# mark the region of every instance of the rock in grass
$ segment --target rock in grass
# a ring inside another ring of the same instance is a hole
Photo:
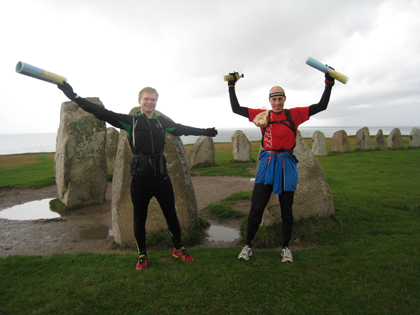
[[[356,134],[356,149],[363,150],[371,150],[371,144],[370,133],[368,127],[364,127],[364,128],[359,129]]]
[[[401,133],[399,128],[394,128],[391,132],[388,137],[387,144],[387,148],[390,150],[397,150],[404,149],[403,141]]]
[[[215,150],[214,143],[212,137],[200,136],[191,149],[188,154],[188,157],[190,169],[200,166],[211,166],[215,165]]]
[[[416,127],[414,127],[411,132],[410,134],[409,145],[410,148],[419,148],[420,146],[420,129]]]
[[[332,151],[335,152],[339,152],[346,153],[350,152],[350,149],[349,142],[347,134],[345,130],[341,130],[339,131],[338,131],[333,134],[332,143]]]
[[[75,102],[70,101],[62,103],[60,115],[60,123],[57,135],[56,146],[56,151],[54,159],[56,180],[58,191],[58,197],[68,208],[78,206],[104,203],[107,186],[106,177],[105,144],[106,142],[106,131],[105,122],[98,119],[93,115],[78,107]],[[104,107],[99,98],[85,98],[101,107]]]
[[[248,162],[252,162],[252,154],[251,145],[249,141],[244,132],[240,130],[236,130],[232,136],[231,138],[232,142],[232,150],[234,161]]]
[[[383,131],[380,129],[379,129],[375,137],[374,142],[374,148],[377,150],[384,151],[382,150],[387,150],[387,147],[384,138]]]
[[[327,144],[326,139],[324,135],[321,131],[315,131],[315,132],[312,137],[312,147],[311,151],[317,156],[326,156],[328,155],[327,148]]]

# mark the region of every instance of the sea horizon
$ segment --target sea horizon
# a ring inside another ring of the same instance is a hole
[[[16,134],[0,134],[0,155],[6,155],[32,153],[55,152],[56,148],[56,139],[57,133],[49,132],[51,133]],[[320,126],[302,127],[298,127],[303,138],[312,138],[315,131],[321,131],[326,138],[331,138],[336,131],[345,130],[348,136],[354,136],[360,128],[368,127],[370,135],[373,136],[381,129],[384,135],[388,135],[395,128],[399,128],[402,135],[409,135],[414,127],[412,126],[401,126],[397,127],[387,126]],[[258,127],[239,128],[218,128],[218,135],[213,139],[215,143],[231,142],[231,137],[236,130],[240,130],[244,132],[249,141],[257,141],[261,140],[261,132]],[[200,136],[180,136],[181,139],[184,144],[194,144]]]

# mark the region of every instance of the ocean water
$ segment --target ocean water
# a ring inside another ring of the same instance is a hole
[[[56,133],[39,133],[35,134],[0,134],[0,155],[6,155],[28,153],[55,152],[56,148]],[[259,128],[255,127],[253,128],[224,128],[218,129],[218,135],[214,138],[214,142],[231,142],[231,137],[236,130],[242,130],[250,141],[256,141],[261,140],[261,133]],[[332,138],[334,132],[341,130],[345,130],[349,136],[352,135],[356,135],[357,131],[363,127],[350,126],[344,127],[301,127],[298,128],[304,138],[311,138],[316,130],[323,132],[326,138]],[[370,134],[375,136],[379,129],[382,129],[384,135],[388,135],[394,128],[399,128],[402,135],[409,135],[414,127],[412,126],[406,126],[402,127],[369,127]],[[194,144],[200,136],[182,136],[181,139],[184,144]]]

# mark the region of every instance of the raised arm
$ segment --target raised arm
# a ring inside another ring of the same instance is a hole
[[[105,121],[115,127],[121,129],[125,129],[130,123],[132,119],[131,115],[120,114],[110,111],[91,102],[79,96],[74,92],[72,87],[66,82],[64,82],[64,85],[57,85],[58,88],[71,100],[77,103],[79,107],[88,112],[92,114],[97,118],[101,120]]]
[[[246,107],[241,107],[238,101],[235,90],[235,85],[237,81],[236,76],[232,76],[236,79],[229,81],[228,80],[228,84],[229,94],[231,106],[233,113],[249,118],[248,108]]]
[[[236,114],[249,118],[248,108],[246,107],[241,107],[237,99],[237,97],[235,91],[235,87],[233,86],[229,86],[229,94],[231,105],[232,111]]]
[[[326,83],[324,91],[319,103],[311,105],[309,109],[309,116],[315,115],[316,114],[326,109],[328,105],[332,88],[332,87],[335,83],[335,81],[327,72],[325,75],[325,83]]]

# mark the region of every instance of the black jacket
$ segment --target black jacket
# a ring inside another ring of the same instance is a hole
[[[168,132],[176,136],[185,135],[205,135],[205,129],[191,127],[175,123],[171,120],[163,116],[159,116],[159,118],[155,115],[149,120],[144,114],[139,113],[135,116],[124,114],[115,113],[99,106],[83,98],[77,97],[74,100],[82,109],[92,114],[97,118],[104,121],[117,128],[122,129],[126,132],[133,155],[131,163],[131,176],[155,176],[161,174],[166,175],[167,171],[166,160],[163,154],[164,150],[166,133]]]

